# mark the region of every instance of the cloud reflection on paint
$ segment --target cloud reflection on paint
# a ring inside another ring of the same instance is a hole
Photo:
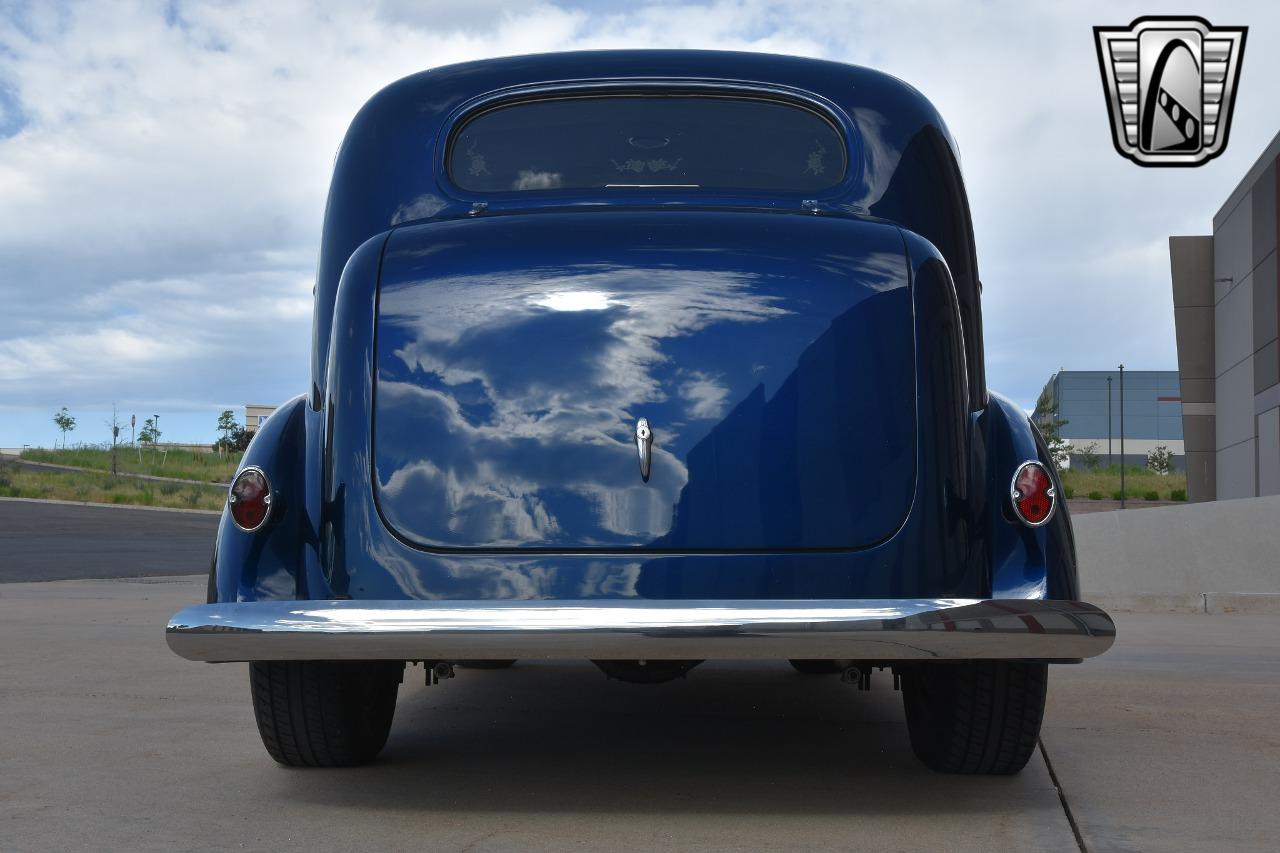
[[[611,547],[651,541],[670,532],[674,508],[689,478],[684,456],[731,407],[760,387],[771,394],[793,370],[803,348],[828,329],[832,317],[869,294],[903,285],[900,253],[813,253],[806,278],[826,279],[819,285],[799,281],[793,258],[760,254],[746,260],[718,250],[679,251],[646,242],[629,263],[559,262],[535,254],[538,263],[474,271],[476,247],[468,247],[463,227],[424,226],[423,239],[407,239],[388,249],[379,304],[378,383],[376,394],[376,457],[381,506],[391,525],[431,545]],[[653,472],[647,485],[640,479],[633,430],[642,415],[654,424]],[[853,271],[861,286],[837,288]]]
[[[612,304],[608,294],[602,291],[582,290],[555,291],[535,298],[533,304],[556,311],[604,310]]]

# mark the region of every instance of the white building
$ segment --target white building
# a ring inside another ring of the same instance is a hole
[[[245,428],[248,433],[256,433],[262,424],[273,414],[277,407],[276,406],[256,404],[245,404]]]

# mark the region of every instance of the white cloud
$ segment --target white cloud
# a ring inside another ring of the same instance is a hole
[[[689,379],[681,384],[679,390],[680,396],[691,404],[689,412],[692,417],[702,419],[713,419],[721,417],[727,409],[729,389],[713,377],[700,371],[692,371]]]
[[[481,57],[587,47],[687,47],[762,50],[824,57],[877,67],[908,80],[935,101],[959,142],[971,194],[985,294],[991,384],[1027,403],[1056,367],[1175,366],[1167,262],[1158,247],[1170,233],[1206,233],[1217,207],[1280,126],[1280,108],[1267,85],[1280,71],[1280,15],[1270,3],[1223,3],[1211,12],[1213,22],[1252,26],[1229,151],[1199,170],[1146,170],[1121,159],[1111,147],[1090,27],[1128,22],[1146,7],[1098,3],[1050,6],[737,0],[685,5],[666,3],[413,3],[389,0],[377,5],[334,3],[18,4],[0,12],[0,405],[37,410],[94,405],[111,399],[186,400],[211,409],[242,398],[281,399],[306,389],[310,295],[329,168],[347,122],[367,97],[390,81],[423,68]],[[12,419],[0,427],[0,445],[48,438],[15,434]]]

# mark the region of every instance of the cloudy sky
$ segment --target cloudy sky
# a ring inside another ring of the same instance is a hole
[[[735,0],[705,3],[629,2],[456,2],[308,3],[16,3],[0,0],[0,446],[53,443],[52,413],[65,404],[81,421],[71,440],[102,442],[113,402],[123,416],[160,414],[164,439],[210,441],[217,412],[252,402],[277,403],[306,389],[311,293],[329,170],[345,126],[367,96],[401,76],[429,67],[483,57],[580,48],[688,47],[791,53],[872,66],[907,80],[935,101],[959,143],[972,203],[985,296],[987,362],[991,385],[1029,407],[1054,369],[1176,368],[1166,240],[1169,234],[1209,233],[1211,216],[1280,127],[1280,13],[1274,3],[1086,4],[854,2]],[[1111,142],[1090,28],[1159,13],[1197,13],[1217,24],[1251,27],[1228,152],[1197,169],[1143,169],[1116,155]]]

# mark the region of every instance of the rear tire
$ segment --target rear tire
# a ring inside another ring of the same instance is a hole
[[[373,760],[386,742],[393,716],[397,693],[403,676],[404,662],[346,662],[302,661],[294,662],[251,662],[250,679],[255,717],[264,746],[274,760],[285,766],[339,767],[363,764]]]
[[[1006,775],[1021,772],[1035,749],[1042,721],[1047,685],[1047,665],[1038,663],[975,661],[962,663],[921,665],[902,669],[902,691],[911,745],[917,757],[932,770],[948,773]]]

